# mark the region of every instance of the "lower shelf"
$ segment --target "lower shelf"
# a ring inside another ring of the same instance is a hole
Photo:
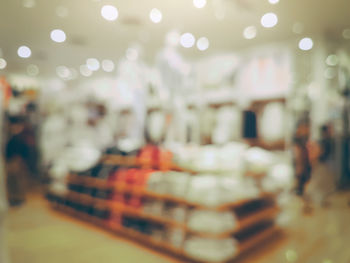
[[[202,262],[192,258],[186,254],[182,248],[178,248],[168,243],[163,241],[157,240],[148,235],[144,234],[133,229],[124,227],[119,225],[112,226],[108,221],[77,211],[65,205],[61,204],[53,204],[53,207],[58,210],[66,213],[72,216],[94,224],[103,228],[111,232],[130,238],[135,241],[142,244],[155,249],[158,251],[163,252],[169,253],[172,255],[190,262]],[[238,249],[238,253],[232,258],[225,261],[226,262],[230,262],[239,255],[248,251],[252,248],[258,245],[263,242],[268,238],[273,235],[278,233],[281,230],[272,223],[271,223],[264,228],[252,233],[248,234],[248,238],[243,238],[241,242],[239,242]]]

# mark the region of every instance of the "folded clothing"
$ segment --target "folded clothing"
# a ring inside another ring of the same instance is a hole
[[[194,210],[189,214],[187,226],[190,229],[197,232],[201,232],[217,234],[230,230],[234,229],[236,225],[236,219],[233,213],[229,211],[222,212],[206,210]]]

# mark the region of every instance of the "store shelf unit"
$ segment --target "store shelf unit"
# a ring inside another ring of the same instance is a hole
[[[217,239],[233,238],[238,241],[238,251],[235,257],[261,242],[279,230],[274,224],[274,220],[279,210],[276,205],[273,194],[263,194],[254,198],[244,199],[214,207],[207,207],[203,205],[187,201],[186,199],[167,194],[151,192],[145,189],[144,187],[109,181],[108,178],[104,179],[72,174],[67,177],[67,184],[75,186],[62,197],[51,198],[52,202],[56,208],[78,218],[91,222],[117,234],[121,234],[134,240],[157,249],[191,261],[196,261],[184,251],[183,242],[175,246],[168,241],[156,239],[144,230],[136,229],[131,225],[127,226],[122,224],[122,220],[137,220],[143,223],[163,229],[175,229],[181,231],[185,237],[195,236],[200,238]],[[141,200],[154,200],[177,205],[184,207],[188,213],[195,210],[210,210],[219,212],[230,211],[235,214],[236,222],[233,228],[218,233],[202,232],[191,229],[187,223],[187,215],[183,221],[178,221],[166,215],[146,212],[139,206],[134,207],[124,203],[112,200],[108,194],[99,196],[96,191],[102,191],[137,197]],[[120,167],[144,167],[133,157],[108,156],[103,158],[102,164]],[[85,189],[96,189],[93,195],[91,191],[84,192]]]

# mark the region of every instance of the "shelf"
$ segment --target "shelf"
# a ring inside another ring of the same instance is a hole
[[[237,219],[236,225],[233,229],[220,233],[207,233],[195,231],[192,230],[187,228],[187,232],[201,237],[208,238],[212,238],[219,239],[226,238],[230,237],[239,232],[263,221],[272,220],[273,220],[279,211],[278,207],[272,206],[274,207],[268,207],[252,213],[249,215],[241,219]]]
[[[116,234],[125,236],[129,238],[133,239],[137,242],[141,243],[154,248],[158,251],[170,253],[176,256],[187,260],[191,260],[191,262],[201,262],[195,260],[185,253],[182,248],[175,247],[169,243],[160,240],[156,240],[150,236],[137,231],[130,228],[126,228],[119,225],[111,226],[108,221],[99,218],[74,210],[74,209],[64,205],[55,204],[53,207],[64,212],[72,216],[77,217],[85,221],[92,223]],[[247,239],[240,243],[238,253],[232,258],[225,261],[226,262],[230,262],[241,254],[246,252],[250,249],[256,246],[261,243],[274,234],[278,233],[281,230],[272,224],[267,227],[254,233]],[[265,212],[266,214],[268,209],[267,208]]]
[[[109,201],[107,200],[95,197],[93,197],[87,194],[79,193],[73,191],[69,191],[65,196],[65,198],[71,201],[76,201],[82,204],[87,205],[109,206]]]
[[[67,178],[68,183],[70,183],[82,185],[89,187],[96,188],[104,189],[111,188],[109,187],[107,179],[103,179],[86,176],[84,176],[73,174],[69,174]]]
[[[134,208],[117,204],[111,204],[111,211],[118,213],[124,214],[125,215],[136,216],[136,217],[162,224],[183,229],[186,230],[186,225],[183,223],[161,216],[153,215],[145,213],[141,210]]]
[[[172,202],[179,204],[181,204],[198,209],[203,209],[219,211],[223,211],[237,208],[244,205],[254,201],[261,200],[270,199],[274,197],[272,194],[264,193],[259,196],[255,198],[242,199],[237,201],[225,204],[215,207],[208,207],[204,205],[190,202],[182,198],[166,194],[161,194],[144,190],[142,187],[131,186],[124,184],[120,184],[113,187],[117,192],[123,193],[127,193],[156,199]]]

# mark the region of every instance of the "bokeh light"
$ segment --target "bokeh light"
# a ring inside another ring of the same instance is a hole
[[[272,13],[267,13],[263,15],[261,19],[261,25],[266,28],[271,28],[277,25],[278,22],[278,18],[276,14]]]
[[[104,5],[101,10],[101,14],[103,18],[109,21],[113,21],[117,19],[119,14],[117,8],[115,6],[109,5]]]
[[[22,58],[28,58],[31,56],[31,52],[32,53],[30,48],[26,46],[20,46],[17,51],[18,56]]]
[[[307,51],[312,49],[313,47],[313,40],[310,38],[307,37],[302,39],[299,42],[299,48],[302,50]]]
[[[160,10],[156,8],[153,8],[150,12],[149,16],[151,21],[154,23],[158,23],[161,22],[162,18],[162,14]]]
[[[180,43],[183,47],[188,48],[192,47],[195,43],[195,37],[190,33],[184,33],[182,36],[181,34]]]
[[[50,35],[51,39],[55,42],[60,43],[64,42],[66,39],[66,35],[64,31],[60,29],[54,29],[56,30],[52,30]]]
[[[255,26],[249,26],[245,28],[243,32],[243,34],[244,38],[248,39],[252,39],[256,37],[257,33],[257,30]]]
[[[208,49],[209,45],[209,41],[206,37],[202,37],[198,39],[197,42],[197,47],[200,51],[204,51],[204,50]]]

